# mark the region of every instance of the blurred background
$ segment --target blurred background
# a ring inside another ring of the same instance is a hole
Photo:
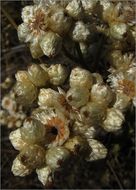
[[[106,160],[102,160],[90,163],[88,163],[85,161],[78,163],[77,160],[73,160],[63,171],[56,173],[56,179],[54,185],[49,188],[56,189],[135,189],[135,169],[134,165],[135,161],[135,142],[134,115],[134,111],[132,107],[126,115],[126,120],[124,124],[123,128],[117,135],[108,133],[106,139],[102,139],[99,137],[101,141],[105,144],[109,151],[108,155]],[[33,60],[29,51],[25,44],[21,44],[18,39],[17,34],[16,28],[21,22],[21,11],[22,7],[32,3],[31,1],[7,1],[5,0],[1,2],[1,26],[2,24],[1,33],[1,82],[3,82],[7,77],[11,77],[14,85],[15,80],[14,75],[18,70],[27,68],[28,63],[31,63]],[[45,189],[38,180],[35,173],[23,178],[13,176],[11,169],[12,163],[14,159],[18,153],[12,146],[8,138],[11,129],[8,129],[7,126],[1,126],[1,189]],[[1,97],[8,93],[9,89],[1,89]]]

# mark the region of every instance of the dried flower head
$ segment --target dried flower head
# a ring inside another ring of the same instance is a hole
[[[16,101],[9,96],[5,96],[2,100],[2,107],[10,113],[12,114],[16,111],[17,105]]]
[[[35,119],[31,118],[28,118],[24,121],[23,126],[24,127],[20,128],[20,130],[21,136],[24,141],[30,144],[40,143],[44,140],[45,136],[46,130],[43,124],[39,121]]]
[[[42,39],[40,43],[40,46],[44,54],[49,57],[52,57],[59,53],[59,52],[61,48],[62,42],[62,38],[56,33],[51,32],[53,31],[49,31],[47,32],[46,32],[44,37]]]
[[[17,71],[16,78],[15,93],[5,96],[2,100],[2,106],[4,110],[0,111],[1,122],[9,127],[16,126],[21,127],[10,133],[9,138],[14,148],[20,152],[13,162],[12,171],[15,176],[25,176],[36,170],[39,179],[45,187],[52,184],[55,176],[55,172],[59,170],[73,158],[83,158],[89,161],[93,161],[106,158],[108,151],[104,144],[95,139],[101,139],[109,132],[118,132],[122,127],[125,119],[124,114],[131,104],[132,100],[136,106],[135,76],[136,72],[133,52],[134,48],[135,29],[134,14],[133,9],[129,2],[125,3],[121,1],[117,2],[106,0],[33,0],[34,4],[23,8],[22,11],[22,17],[23,23],[18,26],[18,36],[20,41],[26,43],[30,49],[33,58],[37,58],[44,56],[41,61],[45,60],[51,64],[43,63],[30,65],[27,71]],[[29,109],[29,117],[26,118],[26,114],[23,111],[22,104],[25,110]],[[18,103],[14,100],[17,96]],[[22,106],[17,106],[19,102]],[[102,75],[97,73],[101,71]],[[83,69],[88,67],[89,70]]]
[[[96,102],[89,102],[88,104],[82,107],[80,111],[81,117],[81,121],[86,124],[94,125],[98,125],[103,121],[106,116],[106,107],[101,104],[100,104]]]
[[[26,105],[27,104],[31,104],[37,97],[37,89],[35,85],[29,80],[29,77],[26,71],[20,71],[18,72],[17,72],[16,76],[17,82],[15,87],[16,97],[17,97],[19,102]]]
[[[72,37],[74,41],[81,42],[87,41],[90,35],[90,33],[88,25],[83,23],[82,21],[79,21],[75,23],[75,26],[72,32]]]
[[[116,93],[116,100],[113,106],[115,108],[123,112],[126,111],[129,106],[130,106],[131,100],[128,96],[123,93]]]
[[[69,136],[69,130],[68,126],[69,122],[67,118],[65,116],[63,112],[57,108],[53,107],[53,108],[46,107],[44,108],[35,110],[33,113],[34,117],[40,121],[45,125],[47,133],[46,138],[46,143],[45,141],[46,146],[50,147],[59,146],[63,144],[68,138]]]
[[[26,83],[34,86],[39,92],[36,97],[37,101],[35,101],[39,107],[33,110],[31,116],[25,120],[23,126],[17,131],[12,132],[10,135],[10,139],[15,149],[19,150],[20,152],[18,156],[20,172],[16,169],[16,171],[12,171],[18,175],[22,175],[23,172],[30,170],[31,171],[35,169],[39,179],[43,185],[48,185],[52,183],[56,171],[61,169],[66,162],[71,158],[82,154],[85,159],[89,161],[92,161],[105,158],[107,154],[107,148],[102,143],[95,139],[103,127],[103,133],[110,132],[114,132],[121,129],[124,119],[123,111],[124,111],[130,102],[128,94],[124,96],[123,91],[116,91],[103,82],[103,79],[101,75],[97,73],[91,73],[90,71],[77,67],[71,70],[69,81],[65,81],[68,76],[66,68],[60,64],[52,65],[48,67],[45,63],[37,66],[36,65],[29,67],[28,72],[20,72],[16,75],[17,83],[25,84]],[[127,76],[129,80],[135,78],[132,74],[132,67],[129,67],[128,73],[123,72],[123,76]],[[118,73],[113,67],[112,72],[112,76],[116,76]],[[37,81],[39,76],[41,80]],[[48,80],[48,86],[45,85]],[[44,88],[41,87],[45,84]]]
[[[92,150],[91,154],[90,154],[88,159],[86,159],[90,161],[102,159],[106,157],[107,155],[107,150],[105,146],[98,141],[94,139],[89,139],[88,141],[90,146]]]
[[[65,66],[64,66],[60,64],[54,64],[56,65],[51,65],[48,70],[48,72],[50,79],[50,83],[54,85],[60,85],[64,83],[68,75],[68,71]]]
[[[81,0],[82,4],[84,10],[87,15],[91,15],[93,12],[93,11],[95,8],[98,1],[99,0]]]
[[[44,54],[48,56],[52,56],[56,55],[60,46],[61,42],[61,37],[51,31],[48,32],[49,24],[49,12],[46,7],[45,7],[40,4],[39,5],[29,6],[24,7],[22,11],[22,16],[23,22],[18,28],[18,36],[20,40],[20,41],[27,42],[30,44],[30,49],[33,57],[35,58],[39,57]],[[47,47],[48,45],[48,49]]]
[[[48,74],[45,70],[44,70],[38,65],[33,65],[35,64],[31,65],[28,69],[28,72],[29,78],[32,82],[33,84],[39,87],[46,86],[47,83],[49,79]]]
[[[17,156],[16,158],[13,162],[12,169],[11,169],[13,173],[15,176],[19,176],[23,177],[30,174],[32,172],[31,169],[28,168],[24,165],[22,163]]]
[[[48,106],[49,107],[55,107],[59,106],[60,102],[61,104],[61,99],[62,95],[58,92],[50,88],[46,88],[48,89],[40,89],[40,92],[38,98],[39,99],[38,104],[39,106],[44,107]]]
[[[72,22],[72,20],[70,16],[67,15],[69,14],[67,14],[65,9],[61,6],[59,5],[56,5],[52,6],[50,10],[48,16],[49,14],[49,24],[50,28],[53,32],[57,33],[62,36],[66,34],[69,30],[71,26]]]
[[[120,129],[121,129],[124,119],[124,117],[122,113],[122,112],[117,109],[113,108],[110,108],[109,110],[108,108],[107,115],[106,119],[105,119],[102,127],[107,131],[110,132],[114,132]]]
[[[21,151],[19,155],[18,154],[18,158],[22,164],[28,168],[32,169],[39,168],[43,166],[45,162],[45,151],[41,146],[35,145],[26,145]]]
[[[80,0],[73,0],[70,2],[69,3],[66,7],[66,10],[69,15],[75,19],[81,19],[83,14],[83,10],[82,3]]]
[[[113,72],[109,75],[108,81],[109,81],[111,86],[115,92],[120,93],[122,93],[129,97],[131,101],[132,100],[135,105],[135,99],[136,93],[135,88],[136,90],[135,79],[135,75],[136,71],[135,67],[133,67],[123,71],[113,70],[112,69],[109,71]]]
[[[39,181],[41,181],[41,183],[45,186],[46,185],[47,186],[52,183],[53,178],[52,180],[53,176],[52,178],[52,171],[49,166],[46,166],[38,169],[36,169],[36,172],[38,176]]]
[[[69,138],[68,140],[64,145],[65,149],[66,148],[74,154],[80,154],[78,153],[82,152],[82,150],[86,149],[87,145],[87,142],[84,140],[85,139],[79,136],[74,136],[73,138]]]
[[[84,105],[88,102],[89,96],[89,90],[85,88],[70,88],[67,93],[66,96],[67,102],[72,106],[78,108]]]
[[[109,86],[105,85],[97,84],[97,83],[93,85],[91,91],[91,100],[94,101],[101,103],[105,105],[108,105],[112,102],[114,95],[112,91]]]
[[[21,126],[23,122],[26,117],[26,113],[24,112],[23,107],[19,104],[17,102],[15,96],[14,87],[12,87],[8,94],[5,95],[2,99],[2,110],[0,111],[0,115],[1,119],[0,120],[0,124],[7,126],[9,128],[16,128],[21,127]]]
[[[17,130],[12,131],[9,136],[9,138],[13,146],[16,150],[20,150],[26,145],[25,141],[23,141],[21,134],[20,129],[15,129]]]
[[[59,147],[53,147],[48,150],[46,154],[46,164],[53,170],[59,169],[61,164],[67,159],[68,159],[70,154],[68,150],[66,148],[59,146],[61,147],[57,146]]]
[[[0,85],[0,86],[2,89],[6,89],[10,88],[13,84],[13,78],[9,77],[7,77]]]
[[[70,75],[70,86],[74,88],[77,87],[83,88],[82,87],[90,89],[92,85],[93,80],[92,77],[91,73],[89,71],[82,69],[78,67],[74,69],[73,69]]]

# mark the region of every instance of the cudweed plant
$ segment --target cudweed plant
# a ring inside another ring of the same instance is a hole
[[[98,133],[103,130],[105,135],[109,132],[118,133],[125,119],[125,112],[132,104],[136,105],[135,79],[136,71],[134,56],[134,52],[128,48],[134,47],[134,41],[136,34],[134,23],[134,11],[130,3],[115,2],[104,0],[99,1],[97,0],[34,0],[33,5],[26,6],[22,10],[22,16],[23,23],[18,26],[18,36],[20,41],[25,43],[29,46],[31,54],[33,58],[47,57],[52,58],[60,57],[61,63],[48,64],[44,62],[39,64],[31,64],[27,70],[18,71],[15,76],[16,80],[14,91],[17,102],[22,106],[33,108],[29,117],[23,116],[24,121],[18,126],[19,128],[10,133],[9,138],[13,146],[19,153],[13,162],[12,171],[15,176],[24,176],[28,175],[35,170],[39,179],[44,186],[53,183],[55,172],[61,169],[65,163],[73,156],[78,156],[82,154],[85,160],[92,162],[97,160],[106,158],[108,150],[103,143],[97,140]],[[2,106],[11,115],[17,111],[16,101],[12,100],[8,97],[4,97],[2,101]],[[4,118],[5,111],[1,111],[1,117]],[[111,65],[105,66],[103,60]],[[100,70],[106,70],[107,76]],[[70,61],[67,63],[66,55]],[[73,62],[69,63],[72,58]]]

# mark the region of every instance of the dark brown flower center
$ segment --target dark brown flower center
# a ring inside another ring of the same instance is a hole
[[[54,135],[57,135],[58,133],[58,131],[56,127],[54,125],[53,127],[52,125],[51,130],[50,132]]]

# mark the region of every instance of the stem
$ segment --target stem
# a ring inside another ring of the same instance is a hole
[[[9,21],[13,27],[17,30],[17,24],[15,22],[6,10],[2,7],[2,9],[1,9],[3,13]]]
[[[124,189],[122,184],[121,183],[120,179],[119,178],[115,172],[109,160],[107,160],[107,164],[109,169],[113,174],[120,189]]]

